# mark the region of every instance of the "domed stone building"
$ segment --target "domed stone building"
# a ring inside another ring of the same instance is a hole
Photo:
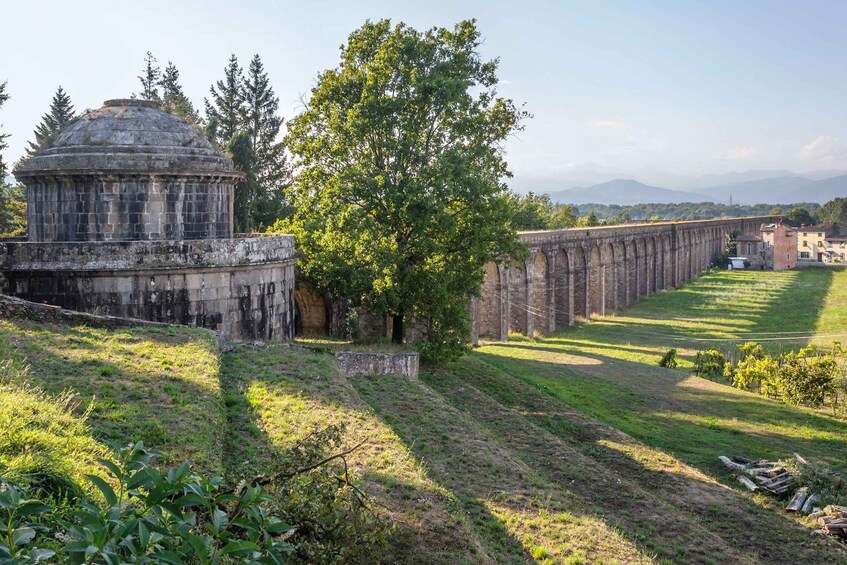
[[[229,159],[215,150],[190,124],[160,109],[156,102],[133,100],[109,100],[100,108],[84,115],[55,137],[51,145],[20,164],[13,173],[26,186],[28,241],[1,241],[0,250],[3,292],[22,298],[87,312],[206,327],[237,339],[289,340],[294,328],[294,239],[289,235],[235,237],[233,233],[233,189],[240,176]]]

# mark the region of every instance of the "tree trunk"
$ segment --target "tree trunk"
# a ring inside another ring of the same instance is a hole
[[[392,339],[392,343],[397,344],[402,344],[404,340],[404,328],[403,326],[404,316],[402,312],[399,313],[394,315],[393,316]]]

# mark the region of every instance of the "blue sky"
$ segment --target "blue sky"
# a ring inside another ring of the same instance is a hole
[[[21,155],[58,84],[64,86],[79,110],[98,107],[104,99],[127,96],[137,89],[145,51],[151,50],[163,66],[170,59],[178,66],[186,92],[200,108],[211,83],[219,78],[231,52],[246,64],[255,52],[261,54],[286,117],[296,114],[320,70],[337,65],[339,44],[366,19],[390,18],[416,27],[449,26],[464,18],[476,18],[484,38],[483,57],[500,57],[501,94],[523,103],[535,117],[506,145],[517,188],[531,188],[538,179],[560,179],[566,185],[586,171],[600,171],[611,176],[720,173],[756,169],[786,168],[797,171],[847,168],[847,2],[738,2],[535,1],[319,2],[224,1],[61,2],[3,0],[4,45],[0,73],[12,98],[0,112],[3,130],[13,135],[6,158],[13,162]]]

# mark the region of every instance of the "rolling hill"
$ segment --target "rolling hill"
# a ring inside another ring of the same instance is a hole
[[[628,205],[659,202],[666,203],[699,202],[711,201],[710,197],[703,194],[681,191],[647,185],[632,179],[618,179],[588,187],[572,189],[550,193],[551,199],[555,202],[571,204],[583,204],[592,203]]]

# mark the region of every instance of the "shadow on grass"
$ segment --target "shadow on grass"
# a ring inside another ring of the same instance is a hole
[[[256,349],[242,346],[223,357],[222,386],[227,411],[229,432],[224,449],[227,474],[231,478],[274,473],[285,450],[312,430],[334,423],[347,422],[346,441],[352,443],[369,436],[368,443],[350,457],[350,463],[363,479],[362,487],[388,508],[396,524],[389,547],[376,561],[382,562],[447,563],[468,563],[488,559],[485,554],[502,555],[500,562],[533,562],[531,557],[498,519],[476,500],[444,490],[437,477],[418,482],[379,469],[394,469],[397,462],[382,461],[382,449],[397,449],[380,442],[389,441],[378,428],[392,429],[391,425],[376,418],[348,380],[338,375],[334,357],[323,353],[272,347]],[[411,448],[412,456],[419,454]]]
[[[587,413],[655,447],[678,455],[689,446],[717,447],[711,434],[731,435],[738,446],[750,448],[750,442],[738,441],[743,436],[717,429],[704,434],[704,426],[694,426],[684,435],[678,427],[668,426],[665,419],[652,417],[650,400],[631,401],[631,392],[625,392],[623,404],[607,396],[608,388],[591,389],[597,379],[581,379],[568,389],[557,388],[550,379],[536,377],[540,364],[528,363],[524,373],[503,372],[488,364],[498,356],[475,354],[484,363],[472,359],[452,366],[445,374],[423,377],[453,403],[485,424],[519,456],[553,483],[562,485],[600,506],[607,515],[620,517],[619,529],[662,557],[679,562],[730,562],[747,561],[804,562],[831,562],[836,556],[823,544],[808,544],[808,532],[798,530],[796,523],[777,514],[769,514],[741,494],[716,485],[694,471],[682,470],[674,460],[580,414]],[[583,399],[593,392],[590,406],[570,396],[582,390]],[[483,397],[468,392],[473,388],[509,410],[505,411]],[[535,427],[552,435],[560,444],[531,429]],[[578,463],[580,476],[567,466]],[[713,459],[722,452],[717,450],[707,455]]]

